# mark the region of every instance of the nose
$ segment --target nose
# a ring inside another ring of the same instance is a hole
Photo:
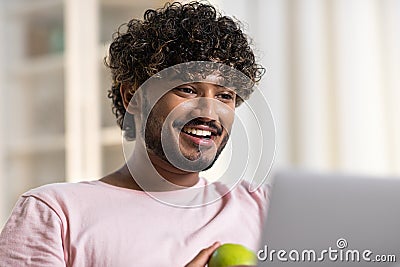
[[[215,102],[218,101],[210,97],[200,97],[198,101],[197,107],[196,109],[197,113],[196,116],[201,118],[206,121],[218,120],[217,107]]]

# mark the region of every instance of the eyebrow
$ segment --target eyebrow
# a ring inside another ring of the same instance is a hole
[[[219,89],[217,90],[224,90],[237,95],[237,89],[232,88],[222,85],[211,82],[201,81],[198,81],[194,82],[187,82],[179,85],[171,89],[171,90],[184,86],[196,86],[196,84],[200,84],[200,85],[204,83],[210,84],[215,86]]]
[[[205,83],[213,85],[219,88],[227,89],[231,91],[236,91],[232,89],[228,87],[227,87],[224,85],[222,85],[210,82],[193,82],[191,83],[181,84],[184,85],[197,84],[201,84]]]

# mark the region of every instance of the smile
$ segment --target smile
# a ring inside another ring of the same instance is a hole
[[[189,127],[184,127],[182,131],[192,136],[198,137],[201,138],[211,138],[212,134],[212,132],[207,130],[203,130]]]
[[[194,127],[192,126],[186,126],[182,129],[181,133],[183,138],[192,143],[203,146],[208,147],[212,147],[217,136],[217,131],[209,127],[199,125]]]

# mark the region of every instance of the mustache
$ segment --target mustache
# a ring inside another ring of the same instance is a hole
[[[173,123],[173,127],[175,127],[181,129],[184,127],[198,126],[201,125],[209,127],[216,131],[217,135],[221,135],[223,131],[223,127],[215,121],[203,121],[197,118],[194,119],[189,121],[190,122],[185,123],[181,121],[176,121]]]

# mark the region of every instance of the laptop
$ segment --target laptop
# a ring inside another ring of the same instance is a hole
[[[269,209],[258,254],[259,266],[380,266],[400,266],[400,177],[384,178],[354,176],[341,174],[322,174],[294,171],[284,171],[273,176]]]

